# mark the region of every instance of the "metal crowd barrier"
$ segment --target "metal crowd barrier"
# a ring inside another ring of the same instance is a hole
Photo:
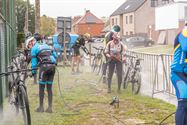
[[[145,86],[141,91],[144,92],[146,91],[152,94],[152,98],[155,94],[160,93],[166,93],[170,95],[175,95],[175,91],[173,86],[170,80],[170,67],[173,57],[173,55],[159,54],[144,53],[140,52],[131,51],[127,51],[127,54],[134,56],[138,56],[140,58],[145,59],[141,62],[142,68],[142,85]]]

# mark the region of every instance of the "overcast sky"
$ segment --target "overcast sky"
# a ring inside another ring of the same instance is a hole
[[[108,17],[121,5],[127,0],[40,0],[41,2],[41,16],[44,14],[51,17],[55,18],[58,16],[69,16],[84,15],[85,11],[85,9],[89,10],[94,14],[99,17],[105,16]],[[34,3],[35,0],[30,0],[31,3]],[[187,1],[187,0],[181,0],[183,1]],[[174,0],[177,1],[181,1],[179,0]]]
[[[94,14],[99,17],[106,16],[107,18],[111,14],[122,4],[127,0],[40,0],[41,2],[41,16],[44,14],[48,16],[56,18],[58,16],[69,16],[84,15],[85,11],[85,9],[89,10]],[[34,3],[35,0],[30,0],[31,3]]]

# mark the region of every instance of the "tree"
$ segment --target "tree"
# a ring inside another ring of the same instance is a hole
[[[39,34],[40,30],[39,27],[40,29],[40,0],[35,0],[35,8],[36,6],[35,10],[36,8],[35,19],[35,32],[38,32]]]
[[[16,0],[16,9],[17,25],[17,30],[19,33],[23,33],[24,32],[25,20],[25,14],[26,10],[27,2],[22,0]],[[35,20],[34,16],[35,14],[35,10],[34,5],[30,4],[29,5],[29,13],[28,11],[29,19],[29,31],[33,33],[34,33],[35,29],[34,28],[35,24]]]
[[[47,36],[52,35],[55,33],[56,24],[54,19],[46,16],[47,15],[43,15],[40,19],[40,25],[41,23],[40,28],[40,33],[43,35],[49,35]]]

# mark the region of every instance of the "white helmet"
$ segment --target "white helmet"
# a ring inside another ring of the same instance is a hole
[[[25,44],[26,49],[30,49],[28,47],[29,43],[33,40],[35,40],[34,37],[30,37],[26,39]]]

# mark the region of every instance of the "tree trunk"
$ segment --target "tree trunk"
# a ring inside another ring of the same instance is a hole
[[[40,0],[35,0],[35,6],[36,10],[35,15],[35,33],[39,33],[40,31]]]

